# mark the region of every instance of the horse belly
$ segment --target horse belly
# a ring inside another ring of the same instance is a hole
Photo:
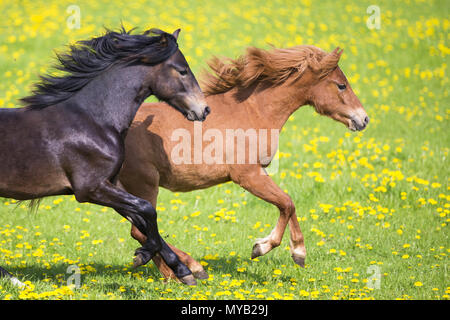
[[[45,175],[46,176],[35,175],[29,178],[25,176],[13,179],[9,179],[8,183],[0,183],[0,197],[13,198],[19,200],[26,200],[45,197],[53,195],[70,194],[70,184],[65,176],[55,174]],[[16,181],[18,183],[9,183],[12,181]]]
[[[39,156],[32,156],[24,158],[20,157],[18,158],[10,156],[1,156],[2,160],[0,174],[0,196],[22,200],[24,200],[59,194],[66,194],[70,187],[70,183],[62,168],[53,161],[45,158],[42,154]]]
[[[228,170],[226,165],[187,164],[185,165],[173,165],[170,172],[162,173],[160,171],[160,186],[175,192],[177,191],[184,192],[207,188],[230,180]]]
[[[60,156],[64,151],[64,143],[61,139],[60,131],[54,124],[58,122],[49,110],[29,112],[19,110],[0,111],[0,121],[2,125],[0,129],[0,143],[2,147],[0,151],[0,196],[24,200],[37,198],[57,194],[66,194],[70,184],[60,163]]]

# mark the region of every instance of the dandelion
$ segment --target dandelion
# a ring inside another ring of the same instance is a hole
[[[273,271],[274,275],[281,275],[282,273],[282,271],[278,269],[276,269]]]

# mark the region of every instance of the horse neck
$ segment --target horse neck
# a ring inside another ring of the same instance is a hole
[[[307,104],[306,92],[307,88],[306,86],[299,87],[285,82],[284,84],[277,86],[266,87],[260,90],[256,90],[248,101],[247,105],[249,109],[249,113],[256,115],[257,123],[266,124],[268,127],[281,130],[284,125],[292,113],[293,113],[301,106]]]
[[[130,125],[140,105],[147,96],[136,99],[137,95],[150,71],[151,67],[138,65],[130,66],[116,65],[101,74],[87,84],[82,90],[72,97],[77,107],[84,109],[98,123],[109,127],[111,126],[120,133],[126,132]]]

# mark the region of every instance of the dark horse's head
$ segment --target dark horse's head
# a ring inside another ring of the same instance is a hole
[[[195,77],[190,68],[184,56],[178,48],[176,43],[180,30],[179,28],[171,34],[169,34],[157,29],[153,29],[148,31],[160,35],[160,42],[162,46],[174,46],[174,53],[165,61],[156,65],[158,73],[161,77],[155,81],[154,76],[147,84],[151,93],[155,95],[158,99],[166,102],[184,115],[187,119],[192,121],[197,120],[204,121],[210,112],[210,108],[206,104],[204,96]],[[169,81],[162,81],[159,79],[166,79]],[[145,55],[142,60],[145,62]]]
[[[204,96],[197,82],[177,44],[178,30],[171,34],[158,29],[150,29],[141,34],[131,34],[131,30],[127,31],[123,28],[118,32],[107,30],[105,35],[78,42],[70,47],[70,52],[56,55],[60,63],[55,68],[66,73],[62,76],[41,76],[41,83],[37,84],[31,96],[20,100],[29,107],[40,109],[66,100],[86,85],[94,78],[114,64],[137,65],[145,65],[149,68],[143,68],[144,80],[135,98],[135,102],[142,103],[149,95],[154,95],[159,99],[166,102],[184,115],[187,119],[204,121],[210,110],[206,104]]]

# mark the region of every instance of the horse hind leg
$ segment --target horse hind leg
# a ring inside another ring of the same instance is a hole
[[[22,288],[26,286],[26,285],[19,280],[15,277],[11,275],[8,271],[1,267],[0,268],[0,279],[3,278],[8,278],[11,283],[16,286],[20,288]]]
[[[114,209],[138,228],[140,232],[147,236],[146,241],[142,247],[136,250],[135,257],[139,264],[145,264],[158,253],[160,254],[168,266],[172,269],[174,273],[181,282],[190,285],[195,285],[196,281],[190,270],[181,262],[173,251],[166,244],[159,234],[156,218],[156,211],[151,203],[126,192],[114,185],[108,181],[104,181],[98,185],[94,192],[85,192],[79,189],[74,192],[78,201],[83,202],[89,202],[110,207]]]
[[[121,171],[120,180],[117,184],[119,187],[136,196],[146,200],[156,207],[159,189],[159,173],[157,169],[150,165],[141,174],[136,175],[137,170],[127,170],[128,168],[125,164]],[[210,277],[203,268],[203,266],[189,255],[181,250],[168,243],[167,243],[170,249],[178,256],[179,260],[189,268],[196,279],[206,279]],[[175,273],[170,269],[159,254],[157,254],[151,259],[165,279],[176,279]],[[146,243],[147,238],[144,234],[140,232],[136,226],[132,224],[131,227],[131,236],[143,245]],[[134,259],[134,268],[139,267],[144,262],[139,259]]]

